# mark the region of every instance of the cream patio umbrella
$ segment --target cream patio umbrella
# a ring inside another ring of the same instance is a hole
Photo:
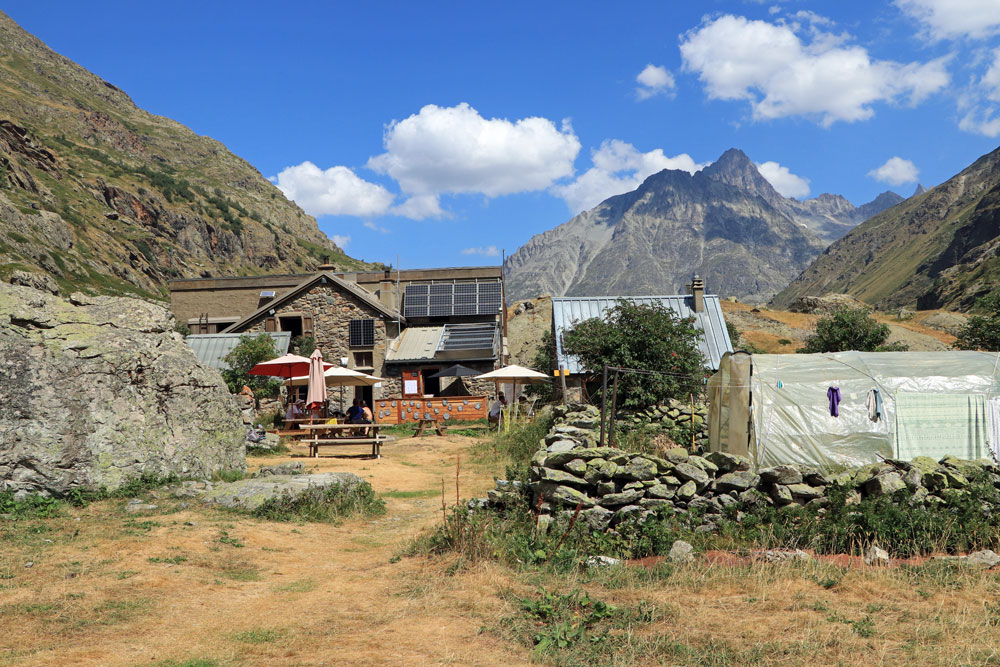
[[[343,367],[333,366],[324,372],[325,386],[330,387],[341,387],[340,398],[340,409],[343,410],[343,386],[374,386],[385,379]],[[289,378],[283,385],[290,387],[307,385],[309,381],[309,375]]]
[[[509,383],[513,385],[510,410],[516,415],[516,393],[518,383],[525,384],[541,384],[551,382],[547,375],[518,365],[510,365],[475,377],[475,379],[493,380],[495,382],[504,384]]]

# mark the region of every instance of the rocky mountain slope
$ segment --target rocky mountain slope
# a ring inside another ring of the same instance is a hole
[[[577,296],[678,293],[695,272],[703,276],[710,291],[758,303],[767,301],[801,271],[825,247],[855,226],[861,219],[903,200],[898,194],[885,193],[871,203],[856,208],[844,197],[827,194],[802,202],[779,195],[743,152],[732,148],[710,166],[695,174],[668,169],[648,177],[635,191],[613,197],[551,230],[535,236],[506,260],[507,292],[512,301],[544,294]]]
[[[251,166],[211,138],[199,136],[177,122],[140,110],[123,91],[57,54],[0,12],[0,279],[19,269],[51,274],[64,291],[123,292],[163,298],[166,279],[184,276],[300,272],[317,265],[326,254],[339,266],[352,269],[362,264],[344,255],[318,228],[316,223]]]
[[[1000,148],[981,158],[950,180],[866,221],[827,249],[794,281],[773,299],[776,307],[784,307],[801,296],[843,292],[883,309],[905,306],[923,309],[945,308],[965,311],[977,298],[995,289],[1000,272]]]

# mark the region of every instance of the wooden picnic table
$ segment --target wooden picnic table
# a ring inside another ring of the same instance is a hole
[[[365,444],[372,444],[372,456],[379,458],[381,445],[386,439],[378,434],[382,424],[373,423],[369,424],[314,424],[300,424],[299,428],[308,432],[312,437],[300,441],[308,445],[310,457],[318,457],[318,449],[322,446],[341,446]],[[353,430],[368,429],[369,433],[363,436],[357,436],[349,434],[337,435],[341,431]]]

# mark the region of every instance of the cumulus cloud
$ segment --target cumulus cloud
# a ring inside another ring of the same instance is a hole
[[[994,108],[981,108],[977,106],[966,112],[959,122],[959,128],[964,131],[992,138],[1000,137],[1000,116]]]
[[[675,81],[673,76],[664,66],[656,66],[652,64],[648,64],[636,77],[636,81],[639,85],[636,88],[636,94],[639,100],[644,100],[659,94],[668,95],[672,93],[675,87]]]
[[[273,180],[283,193],[298,204],[312,216],[334,215],[373,216],[384,214],[392,204],[394,195],[383,187],[360,178],[348,167],[336,166],[323,170],[311,162],[307,161],[296,166],[286,167]]]
[[[693,173],[707,165],[696,163],[686,152],[672,157],[666,156],[661,148],[644,153],[639,151],[631,144],[619,140],[603,141],[599,149],[592,152],[592,167],[570,183],[554,186],[550,191],[564,199],[573,214],[592,208],[609,197],[633,190],[649,176],[664,169],[677,169]]]
[[[810,193],[810,183],[809,179],[801,177],[790,172],[789,168],[771,160],[757,165],[758,170],[765,179],[782,195],[786,197],[803,198]]]
[[[333,235],[329,237],[337,246],[343,250],[349,243],[352,238],[348,235]]]
[[[460,250],[463,255],[479,255],[489,257],[495,257],[500,256],[500,250],[494,245],[490,245],[485,247],[471,247]]]
[[[976,39],[980,39],[1000,33],[1000,1],[996,0],[895,0],[896,6],[907,15],[921,23],[926,33],[934,39],[953,39],[965,37]]]
[[[914,105],[946,86],[949,80],[944,58],[921,64],[874,60],[863,47],[843,45],[843,37],[819,32],[814,27],[811,43],[804,43],[792,26],[726,15],[707,22],[682,36],[680,46],[684,69],[698,74],[710,99],[744,100],[750,103],[754,119],[770,119],[792,116],[816,117],[824,127],[839,121],[852,122],[870,118],[874,113],[872,105],[877,102],[894,102],[905,100]]]
[[[546,118],[531,117],[513,121],[495,118],[486,119],[465,102],[454,107],[425,106],[418,113],[387,125],[383,139],[385,152],[370,159],[367,167],[396,179],[407,200],[395,208],[393,212],[415,218],[442,216],[439,195],[447,193],[480,193],[490,197],[548,188],[559,179],[572,175],[574,161],[580,149],[580,142],[566,120],[560,128]]]
[[[919,176],[919,171],[913,162],[896,156],[888,159],[884,164],[868,173],[868,176],[874,178],[875,180],[896,186],[917,181]]]

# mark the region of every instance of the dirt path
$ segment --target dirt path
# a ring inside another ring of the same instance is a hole
[[[27,535],[0,561],[13,575],[0,590],[0,623],[9,630],[0,637],[0,664],[127,665],[205,659],[225,664],[512,664],[527,661],[515,648],[478,631],[487,617],[496,613],[498,584],[488,567],[448,578],[443,561],[396,557],[417,536],[440,521],[442,478],[449,503],[455,503],[455,460],[461,455],[460,491],[463,498],[480,495],[492,485],[492,469],[472,462],[468,451],[475,440],[459,436],[433,436],[387,444],[382,460],[351,458],[274,458],[250,460],[251,466],[303,459],[320,471],[352,471],[366,478],[387,501],[389,511],[380,519],[347,521],[341,525],[271,523],[198,508],[126,519],[117,503],[98,503],[60,519],[48,520],[54,530],[50,544]],[[34,558],[31,569],[17,561]]]

